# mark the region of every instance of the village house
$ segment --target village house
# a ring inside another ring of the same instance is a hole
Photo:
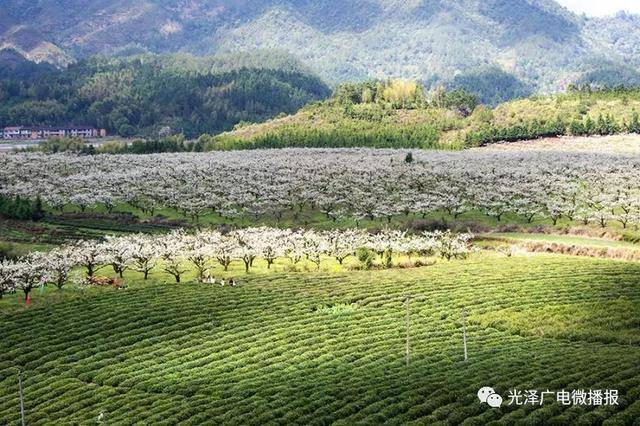
[[[0,133],[0,137],[4,140],[35,140],[59,137],[96,138],[107,136],[106,129],[98,129],[88,126],[40,127],[35,127],[21,126],[19,127],[5,127]]]

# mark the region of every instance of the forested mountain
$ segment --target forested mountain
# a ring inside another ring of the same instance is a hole
[[[285,56],[269,55],[210,57],[199,58],[182,54],[166,56],[145,55],[116,59],[97,56],[89,60],[82,60],[61,71],[40,74],[35,72],[29,79],[8,78],[0,81],[0,127],[11,125],[62,125],[72,123],[90,124],[124,136],[143,135],[157,135],[159,129],[168,127],[187,136],[196,136],[206,132],[217,133],[244,121],[261,121],[281,113],[292,113],[307,103],[328,97],[331,91],[319,78],[306,72],[297,62]]]
[[[551,0],[188,0],[3,0],[0,18],[0,48],[12,48],[29,59],[63,65],[71,60],[90,56],[97,53],[126,54],[145,52],[191,52],[199,55],[277,49],[293,54],[331,83],[377,78],[404,77],[430,82],[449,82],[459,75],[465,85],[472,81],[465,75],[496,67],[501,70],[498,93],[486,94],[487,99],[494,100],[532,90],[552,91],[565,88],[570,82],[597,77],[610,81],[624,63],[634,68],[639,65],[640,18],[623,14],[614,17],[593,19],[575,15]]]
[[[29,80],[37,76],[50,73],[55,73],[58,69],[51,64],[44,62],[38,63],[30,61],[18,52],[12,49],[0,50],[0,79],[4,79],[11,78],[23,80]]]

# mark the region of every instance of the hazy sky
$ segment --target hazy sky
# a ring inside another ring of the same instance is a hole
[[[640,0],[558,0],[559,3],[578,13],[584,12],[585,14],[593,16],[599,16],[612,15],[619,11],[624,10],[635,13],[640,13]]]

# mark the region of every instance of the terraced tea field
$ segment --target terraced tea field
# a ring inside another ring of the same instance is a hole
[[[640,414],[640,263],[549,255],[503,257],[480,253],[465,261],[441,262],[431,267],[401,270],[254,274],[243,280],[236,288],[196,284],[137,284],[124,291],[107,290],[16,310],[0,304],[0,424],[19,424],[18,365],[24,369],[24,393],[27,424],[95,424],[99,416],[107,424],[366,424],[386,422],[393,424],[458,424],[481,425],[497,421],[503,424],[637,424]],[[507,405],[507,391],[514,389],[618,389],[620,406],[565,406],[552,401],[536,406]],[[491,386],[506,399],[501,409],[480,404],[475,394],[481,386]],[[468,315],[466,326],[469,360],[464,362],[462,306]],[[410,294],[409,325],[410,359],[406,364],[407,298]]]

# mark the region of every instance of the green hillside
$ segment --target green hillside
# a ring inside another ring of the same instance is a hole
[[[203,136],[200,140],[211,149],[282,147],[294,146],[315,147],[370,146],[374,147],[458,149],[483,145],[494,142],[524,140],[550,136],[569,135],[582,136],[640,132],[640,90],[623,88],[594,90],[589,86],[575,87],[563,94],[530,97],[502,103],[493,108],[478,104],[478,98],[461,90],[446,91],[442,89],[427,93],[418,85],[406,80],[394,80],[341,86],[329,100],[307,106],[294,115],[275,119],[265,123],[237,127],[234,131],[217,136]]]

